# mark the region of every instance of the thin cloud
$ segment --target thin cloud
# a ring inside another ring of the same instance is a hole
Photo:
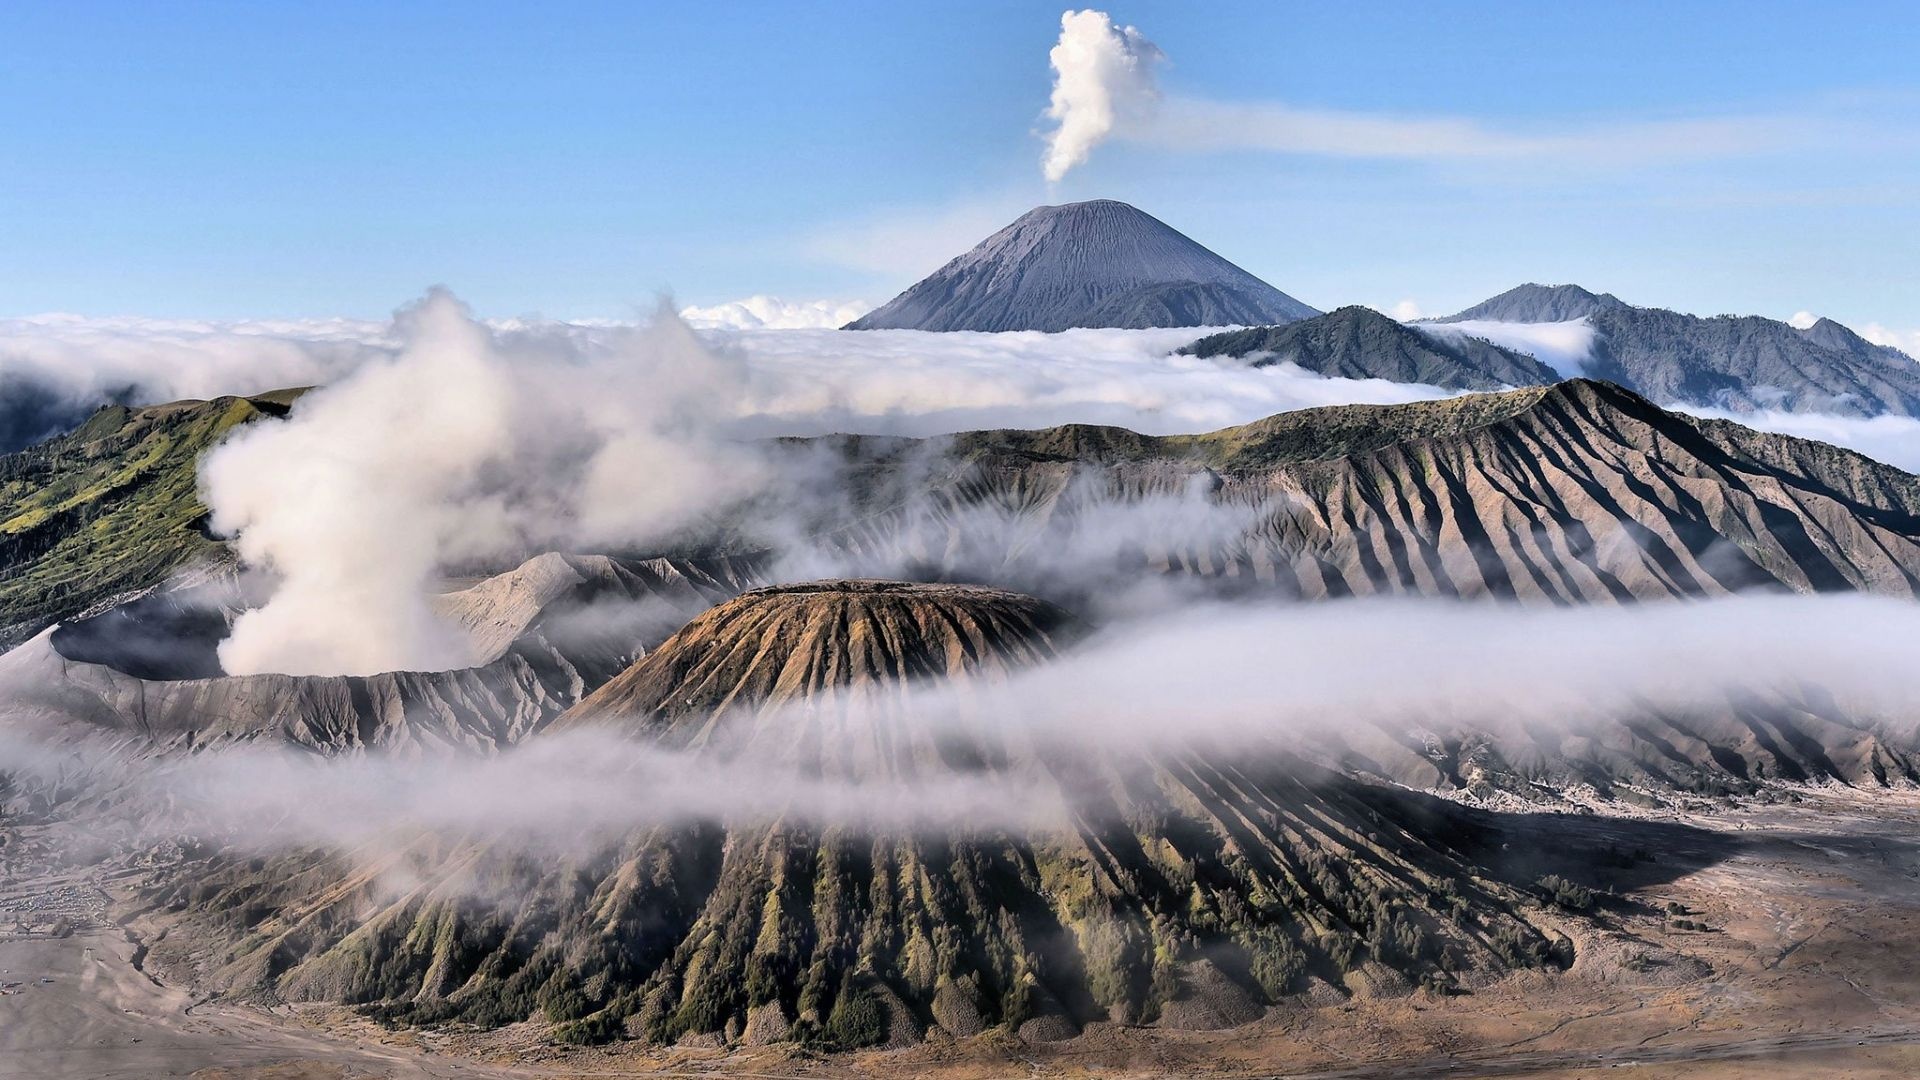
[[[1116,25],[1106,12],[1087,10],[1063,14],[1061,36],[1049,55],[1056,78],[1047,116],[1054,121],[1043,162],[1045,178],[1054,182],[1088,159],[1096,147],[1112,138],[1192,153],[1259,151],[1290,155],[1431,162],[1490,162],[1588,168],[1617,168],[1744,157],[1846,144],[1885,146],[1890,134],[1827,108],[1760,114],[1703,115],[1574,122],[1532,127],[1503,126],[1463,115],[1399,114],[1301,107],[1280,101],[1229,101],[1163,92],[1157,75],[1167,55],[1137,28]]]
[[[1904,330],[1891,329],[1877,322],[1867,324],[1860,332],[1862,337],[1874,344],[1898,349],[1912,357],[1920,357],[1920,329]]]
[[[844,325],[867,313],[873,306],[861,300],[835,300],[791,301],[764,295],[753,296],[705,307],[691,306],[680,309],[679,316],[691,326],[702,329],[833,329]]]

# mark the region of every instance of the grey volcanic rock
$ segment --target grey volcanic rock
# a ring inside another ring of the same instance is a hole
[[[874,507],[848,541],[882,555],[888,542],[966,562],[936,562],[927,573],[968,573],[981,580],[1017,560],[982,539],[982,508],[1018,507],[1023,524],[1005,533],[1030,550],[1074,550],[1076,521],[1111,521],[1112,502],[1203,491],[1211,505],[1248,507],[1243,528],[1170,534],[1137,555],[1139,572],[1170,572],[1315,598],[1374,594],[1511,598],[1552,604],[1632,602],[1755,590],[1813,592],[1858,590],[1906,598],[1920,596],[1920,478],[1843,448],[1665,410],[1620,387],[1588,379],[1547,386],[1400,405],[1333,406],[1292,412],[1202,435],[1154,436],[1093,425],[964,433],[943,442],[950,468],[926,470],[926,443],[830,438],[876,493],[905,488],[891,507]],[[1045,579],[1016,584],[1056,599]],[[918,469],[918,488],[901,480]]]
[[[1253,367],[1289,363],[1329,377],[1374,378],[1460,390],[1493,390],[1555,382],[1557,375],[1534,357],[1473,337],[1428,335],[1364,306],[1346,306],[1328,314],[1276,327],[1259,327],[1211,335],[1179,350],[1184,353],[1201,356],[1255,357]]]
[[[941,552],[928,572],[1007,582],[1020,550],[1074,550],[1088,529],[1112,529],[1117,505],[1204,495],[1208,508],[1186,501],[1180,513],[1223,523],[1211,530],[1145,535],[1138,549],[1110,556],[1112,579],[1080,567],[1076,583],[1043,577],[1012,582],[1071,605],[1144,576],[1167,575],[1226,596],[1325,599],[1364,596],[1498,598],[1539,605],[1632,605],[1750,591],[1864,592],[1920,598],[1920,478],[1842,448],[1664,410],[1615,385],[1573,379],[1547,387],[1391,406],[1339,406],[1294,412],[1204,435],[1159,437],[1093,426],[965,433],[950,442],[951,470],[929,472],[915,447],[849,441],[841,445],[876,489],[886,489],[896,468],[918,470],[928,486],[887,512],[873,514],[847,542],[863,549]],[[1730,792],[1768,781],[1920,782],[1920,743],[1902,718],[1851,713],[1812,688],[1800,695],[1726,701],[1676,714],[1590,717],[1551,738],[1521,722],[1439,729],[1425,742],[1357,723],[1340,729],[1348,765],[1411,786],[1528,798],[1553,790]],[[981,519],[1007,505],[1020,508],[1003,548],[982,537]]]
[[[949,584],[913,584],[889,581],[831,581],[768,587],[747,592],[696,617],[659,648],[654,659],[637,662],[556,721],[555,730],[615,718],[668,726],[689,717],[697,730],[710,727],[733,702],[750,702],[756,710],[803,702],[830,691],[838,695],[932,678],[996,677],[1051,657],[1075,623],[1065,611],[1041,600],[1000,590]],[[838,631],[852,625],[866,632],[850,637]],[[673,741],[696,741],[698,733],[685,733]]]
[[[1284,294],[1149,215],[1121,202],[1099,200],[1034,209],[876,310],[846,326],[855,330],[894,328],[936,331],[1059,331],[1079,327],[1159,327],[1281,324],[1317,314],[1312,308]]]
[[[1585,365],[1586,375],[1622,384],[1658,402],[1745,412],[1764,409],[1851,415],[1920,415],[1920,364],[1898,350],[1874,344],[1827,318],[1804,330],[1764,317],[1724,315],[1704,318],[1668,310],[1630,306],[1610,294],[1596,294],[1574,285],[1542,286],[1529,283],[1436,322],[1482,321],[1536,323],[1584,319],[1594,332],[1592,351]]]
[[[1061,807],[1005,829],[947,820],[907,828],[886,817],[821,824],[805,811],[637,826],[591,850],[516,855],[510,846],[422,835],[372,872],[363,853],[209,861],[152,892],[156,908],[196,924],[169,937],[210,940],[209,986],[288,999],[363,1001],[401,1022],[518,1022],[565,986],[585,1032],[626,1030],[657,1044],[781,1038],[791,1017],[843,1049],[909,1042],[929,1017],[959,1038],[999,1024],[1030,1038],[1068,1038],[1093,1019],[1217,1026],[1240,1023],[1359,963],[1479,985],[1511,969],[1564,966],[1526,917],[1528,876],[1479,869],[1469,854],[1492,846],[1484,818],[1421,795],[1342,777],[1294,757],[1284,737],[1268,751],[1219,762],[1184,747],[1138,752],[1097,742],[1067,747],[1024,736],[1016,724],[958,730],[913,710],[897,689],[919,678],[995,680],[1057,654],[1065,614],[1031,597],[975,586],[834,581],[750,591],[696,618],[576,714],[577,721],[682,755],[679,767],[696,772],[713,761],[783,762],[811,779],[840,786],[861,778],[922,786],[964,779]],[[850,727],[829,701],[866,693],[866,722]],[[586,739],[552,728],[539,739]]]
[[[1697,317],[1665,310],[1627,307],[1599,312],[1589,320],[1596,333],[1588,374],[1628,385],[1654,400],[1745,411],[1765,408],[1851,415],[1920,415],[1920,365],[1898,351],[1874,346],[1836,324],[1803,332],[1783,322],[1755,316]]]
[[[137,602],[137,606],[158,605],[168,616],[152,624],[207,635],[171,642],[174,658],[162,660],[151,637],[128,651],[126,628],[145,621],[118,608],[94,619],[52,629],[0,657],[0,694],[6,723],[78,737],[105,736],[156,751],[267,738],[326,752],[433,747],[497,748],[517,742],[581,699],[691,616],[753,584],[751,564],[741,560],[629,560],[549,553],[465,590],[439,597],[437,606],[475,636],[474,666],[441,672],[393,672],[367,676],[217,675],[204,669],[225,623],[179,619],[165,594]]]
[[[1430,321],[1446,323],[1473,321],[1489,321],[1535,323],[1568,321],[1591,316],[1599,312],[1629,306],[1611,294],[1596,294],[1577,285],[1546,285],[1526,283],[1452,315]]]

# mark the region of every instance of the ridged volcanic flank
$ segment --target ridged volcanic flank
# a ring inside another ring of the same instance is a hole
[[[1044,601],[1008,591],[974,586],[863,580],[833,580],[756,589],[707,611],[565,715],[556,726],[564,727],[597,717],[626,717],[662,720],[734,709],[767,707],[844,689],[932,678],[995,675],[1051,657],[1073,621],[1065,611]]]
[[[1281,324],[1317,314],[1316,310],[1277,290],[1150,215],[1121,202],[1098,200],[1032,210],[877,310],[848,325],[847,329],[914,329],[934,331],[1058,331],[1082,327],[1155,327]]]

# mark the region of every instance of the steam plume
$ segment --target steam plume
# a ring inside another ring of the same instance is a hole
[[[1117,27],[1107,13],[1090,9],[1062,14],[1060,38],[1049,54],[1055,82],[1046,115],[1056,126],[1047,135],[1043,171],[1049,183],[1061,180],[1070,170],[1086,161],[1094,148],[1111,136],[1119,123],[1143,116],[1159,100],[1154,69],[1164,54],[1134,26]]]
[[[436,290],[397,318],[398,354],[301,400],[289,422],[255,425],[208,455],[202,470],[202,489],[216,530],[235,535],[243,559],[278,575],[280,584],[266,604],[241,616],[219,655],[229,673],[362,674],[395,669],[441,669],[471,662],[467,640],[429,608],[426,596],[443,566],[506,556],[547,545],[636,541],[664,534],[750,485],[754,465],[712,436],[712,422],[740,397],[739,368],[701,345],[667,308],[644,328],[620,330],[591,345],[563,332],[502,333],[481,325],[452,295]]]

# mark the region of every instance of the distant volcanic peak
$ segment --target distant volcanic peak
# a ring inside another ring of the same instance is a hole
[[[1434,320],[1441,322],[1489,321],[1531,323],[1562,322],[1589,317],[1599,312],[1632,306],[1609,293],[1596,293],[1574,284],[1550,285],[1527,283],[1509,290],[1450,316]]]
[[[1148,214],[1117,200],[1094,201],[1035,208],[875,311],[848,325],[848,329],[912,329],[938,331],[1057,331],[1075,328],[1277,324],[1317,314],[1316,310],[1275,289]]]
[[[741,708],[752,710],[849,689],[932,678],[1000,674],[1051,657],[1075,620],[1062,609],[1032,597],[988,587],[861,580],[833,580],[755,589],[707,611],[561,718],[559,727],[598,717],[671,718]]]
[[[1800,332],[1809,340],[1819,345],[1856,357],[1880,357],[1888,359],[1913,360],[1905,352],[1892,346],[1878,345],[1869,341],[1850,328],[1830,318],[1821,317],[1811,326]]]

